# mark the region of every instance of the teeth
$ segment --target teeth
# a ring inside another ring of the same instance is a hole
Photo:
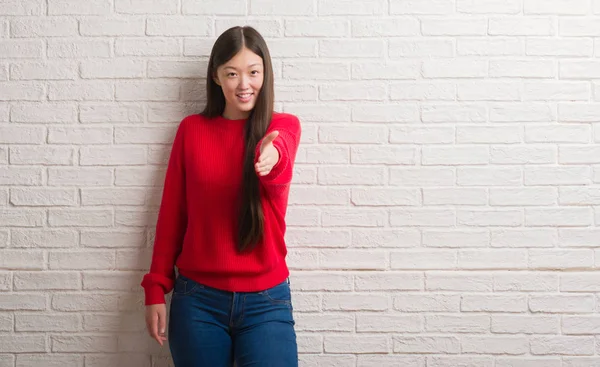
[[[242,98],[245,98],[250,96],[252,94],[239,94],[238,96]]]

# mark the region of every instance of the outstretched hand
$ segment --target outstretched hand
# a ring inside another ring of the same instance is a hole
[[[277,131],[273,131],[265,136],[260,146],[260,155],[258,161],[255,165],[255,170],[259,176],[264,176],[269,174],[272,169],[279,160],[279,154],[278,150],[274,147],[273,142],[277,137],[280,133]]]

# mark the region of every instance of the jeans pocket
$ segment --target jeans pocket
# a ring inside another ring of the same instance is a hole
[[[176,279],[173,290],[173,296],[177,295],[179,296],[192,294],[196,291],[201,288],[200,284],[192,280],[179,275]]]
[[[280,304],[291,305],[291,290],[287,279],[285,281],[273,287],[268,289],[261,292],[271,303],[276,304]]]

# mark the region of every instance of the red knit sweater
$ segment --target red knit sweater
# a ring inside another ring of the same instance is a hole
[[[174,265],[186,277],[211,287],[236,292],[265,290],[283,281],[289,274],[285,259],[287,252],[284,236],[286,228],[285,218],[293,166],[301,134],[299,119],[291,114],[275,113],[266,134],[277,129],[280,133],[273,143],[280,155],[280,159],[267,176],[259,176],[261,199],[265,220],[264,240],[250,253],[241,254],[236,251],[238,216],[241,198],[243,163],[245,148],[244,130],[245,120],[230,120],[220,117],[209,119],[200,115],[187,116],[180,124],[175,137],[167,169],[162,200],[158,216],[151,267],[141,284],[145,289],[145,305],[165,303],[164,295],[172,290],[175,278]],[[259,156],[260,141],[255,150],[255,164]]]

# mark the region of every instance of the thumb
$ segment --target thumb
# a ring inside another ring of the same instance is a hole
[[[261,148],[273,142],[279,134],[279,132],[277,131],[272,131],[272,132],[265,136],[265,137],[263,140]]]
[[[166,316],[163,312],[159,312],[158,329],[160,335],[164,335],[166,327]]]

